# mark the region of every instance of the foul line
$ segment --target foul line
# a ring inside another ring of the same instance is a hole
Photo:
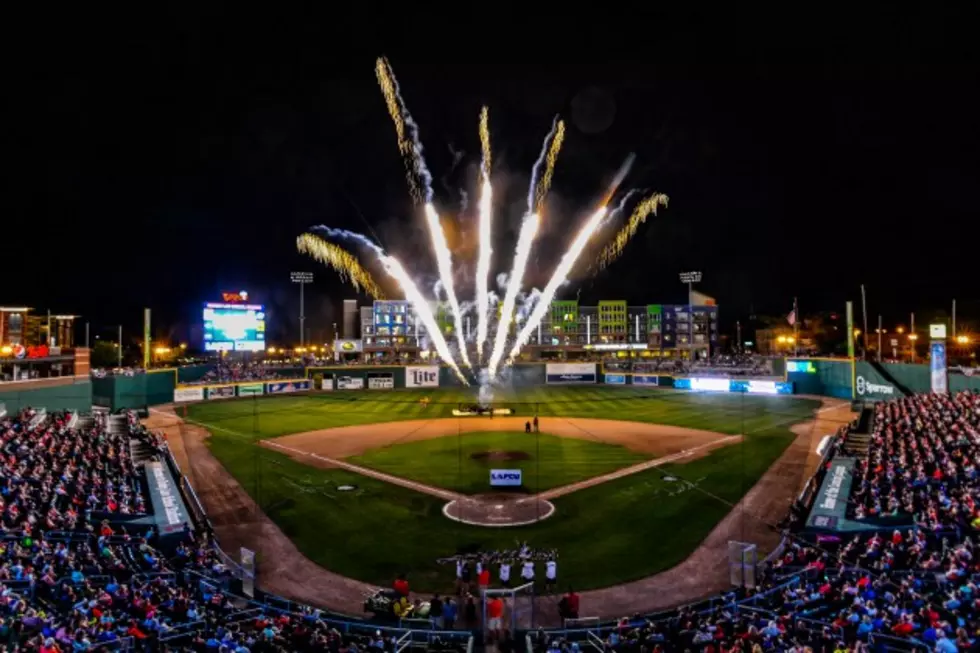
[[[259,443],[300,455],[311,457],[322,462],[365,476],[434,496],[449,501],[454,501],[465,497],[459,494],[399,477],[390,475],[376,470],[356,465],[340,460],[286,446],[270,440],[263,440]]]
[[[645,462],[571,484],[545,491],[533,497],[521,499],[518,502],[523,502],[533,499],[548,500],[569,494],[576,491],[642,472],[672,462],[688,457],[700,450],[726,442],[736,440],[743,436],[737,435],[731,435],[673,454]]]

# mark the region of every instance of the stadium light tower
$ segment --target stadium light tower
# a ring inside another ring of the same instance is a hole
[[[291,282],[300,284],[300,310],[299,314],[300,330],[300,347],[305,347],[305,322],[304,299],[304,286],[308,283],[313,283],[313,272],[304,272],[292,271],[290,275]]]
[[[681,282],[688,284],[689,296],[689,300],[688,304],[689,308],[689,360],[693,362],[694,356],[694,324],[693,301],[693,284],[701,282],[702,274],[700,271],[690,271],[686,272],[681,272],[679,276]]]

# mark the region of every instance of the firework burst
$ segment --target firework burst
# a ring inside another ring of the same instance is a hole
[[[536,235],[543,221],[542,206],[549,191],[565,135],[565,124],[556,117],[533,167],[527,200],[527,209],[514,252],[510,275],[501,275],[497,282],[506,287],[487,365],[478,371],[482,397],[492,397],[489,386],[500,374],[502,367],[512,363],[546,314],[559,288],[566,283],[583,251],[607,218],[607,207],[632,165],[632,154],[618,172],[599,206],[580,228],[543,289],[521,290]],[[456,360],[472,369],[463,328],[463,311],[456,292],[452,253],[432,199],[431,177],[423,157],[418,128],[406,106],[397,81],[386,59],[378,58],[375,70],[387,109],[394,125],[398,148],[405,161],[409,188],[414,200],[422,206],[438,273],[436,287],[445,292],[452,316],[458,352],[454,354],[439,327],[429,303],[400,261],[384,252],[377,244],[362,235],[320,226],[329,237],[355,240],[372,251],[388,275],[396,282],[418,317],[439,357],[449,366],[465,386],[470,384]],[[478,258],[476,262],[475,301],[464,305],[477,311],[476,364],[483,364],[484,345],[489,341],[490,316],[498,298],[487,288],[491,277],[492,249],[493,189],[490,176],[491,156],[488,108],[481,109],[479,124],[481,155]],[[377,298],[383,296],[376,282],[351,253],[310,233],[297,238],[297,248],[335,269],[357,289]],[[601,270],[610,264],[621,252],[649,215],[668,203],[665,195],[654,193],[641,201],[613,240],[602,248],[594,264]],[[508,342],[515,320],[521,320],[519,330],[508,350]],[[636,191],[630,191],[613,214],[617,213]]]

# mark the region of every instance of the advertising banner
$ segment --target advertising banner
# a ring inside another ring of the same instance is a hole
[[[357,390],[364,389],[364,377],[337,376],[337,390]]]
[[[932,392],[943,394],[948,392],[947,361],[946,341],[933,341],[930,345],[930,360],[931,388]]]
[[[867,401],[884,401],[901,397],[905,395],[885,378],[870,364],[860,360],[856,365],[855,390],[856,399]]]
[[[439,386],[439,366],[408,366],[405,369],[406,388],[435,388]]]
[[[200,401],[204,400],[204,387],[194,387],[192,388],[175,388],[174,393],[174,402],[179,402]]]
[[[335,360],[340,361],[344,354],[355,354],[362,351],[362,341],[358,339],[339,339],[334,341],[334,350]]]
[[[286,393],[304,391],[308,391],[310,388],[310,380],[303,380],[301,381],[295,381],[268,383],[267,386],[267,390],[268,394]]]
[[[518,469],[514,470],[502,470],[496,469],[490,471],[490,487],[518,487],[522,485],[522,470]]]
[[[550,363],[546,365],[546,383],[551,384],[592,384],[597,383],[596,364],[592,363],[574,363],[556,364]]]
[[[659,386],[659,377],[655,375],[638,375],[634,374],[632,381],[633,381],[633,385],[650,386]]]
[[[390,375],[385,377],[368,377],[368,389],[394,389],[394,379]]]
[[[244,384],[237,386],[238,390],[238,396],[251,396],[264,394],[264,383],[258,383],[256,384]]]
[[[810,527],[832,529],[836,530],[844,520],[852,483],[852,475],[855,464],[855,458],[838,457],[832,460],[830,468],[823,481],[810,513],[807,524]]]
[[[235,396],[235,386],[231,385],[225,386],[213,386],[207,388],[207,399],[218,398],[227,398]]]
[[[158,533],[162,536],[182,533],[185,524],[190,523],[189,514],[183,502],[178,489],[169,472],[162,463],[155,461],[145,463],[145,470],[149,493],[153,507],[153,515],[157,523]]]
[[[622,385],[626,384],[626,376],[623,374],[605,374],[604,381],[607,384],[611,384]]]

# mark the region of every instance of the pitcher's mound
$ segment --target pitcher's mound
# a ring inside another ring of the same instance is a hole
[[[516,498],[512,495],[502,494],[487,494],[461,498],[448,502],[443,509],[444,515],[450,519],[466,524],[489,527],[509,527],[527,525],[546,519],[554,514],[555,508],[553,504],[536,496]]]
[[[530,459],[530,455],[523,451],[485,451],[483,452],[476,452],[471,454],[470,458],[474,460],[492,462],[506,462],[526,460]]]

